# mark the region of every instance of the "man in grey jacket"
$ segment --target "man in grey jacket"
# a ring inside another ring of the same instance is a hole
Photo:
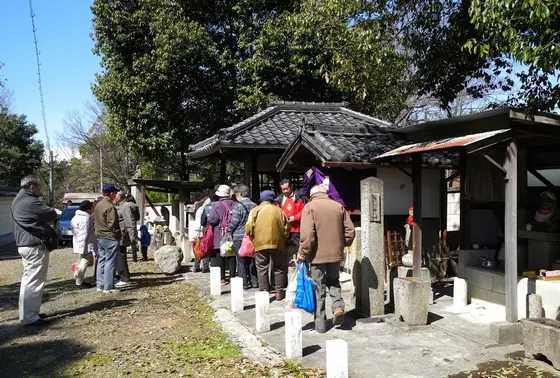
[[[40,310],[43,292],[46,281],[49,261],[49,253],[43,241],[49,234],[48,227],[58,218],[54,209],[43,204],[39,199],[41,195],[41,187],[37,178],[30,176],[26,176],[21,181],[21,190],[13,201],[11,209],[12,213],[13,231],[18,252],[22,256],[23,272],[20,289],[19,306],[19,319],[25,325],[42,325],[46,322],[44,314],[40,314]]]

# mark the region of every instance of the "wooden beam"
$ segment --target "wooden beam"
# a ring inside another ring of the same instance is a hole
[[[460,174],[460,170],[456,170],[456,171],[449,176],[450,177],[445,178],[445,181],[448,182],[455,180]]]
[[[467,172],[468,156],[466,151],[461,151],[460,154],[460,248],[464,250],[470,249],[470,204],[466,197],[466,184]]]
[[[517,251],[518,247],[517,228],[518,229],[517,219],[518,179],[517,147],[514,139],[507,145],[505,167],[507,174],[505,181],[505,213],[504,217],[505,225],[504,235],[505,243],[505,291],[506,321],[513,323],[518,322],[517,293],[518,263],[517,261],[518,257]]]
[[[448,200],[447,181],[445,175],[445,170],[441,169],[440,172],[440,199],[439,204],[440,226],[440,238],[443,237],[443,232],[447,227],[447,206]]]
[[[413,217],[414,221],[413,230],[413,277],[421,277],[422,255],[422,163],[420,153],[412,156],[412,170],[413,192],[413,204],[414,212]]]
[[[246,154],[244,158],[244,184],[248,186],[249,188],[249,194],[251,191],[251,156],[250,154]]]
[[[399,167],[396,167],[396,168],[410,178],[413,179],[413,177],[412,173],[411,173],[404,169]]]
[[[144,198],[146,199],[150,206],[153,210],[155,212],[156,216],[161,216],[155,207],[152,202],[146,194],[144,192]]]
[[[251,157],[251,186],[252,198],[254,202],[257,202],[259,198],[259,177],[257,169],[257,154],[253,153]]]
[[[141,226],[144,225],[145,217],[145,202],[146,204],[145,195],[145,185],[140,185],[140,204],[139,202],[140,210],[140,224]]]
[[[536,170],[534,169],[528,169],[529,172],[545,185],[550,189],[550,190],[555,191],[557,190],[556,186],[555,186],[541,174]]]
[[[485,159],[491,163],[492,164],[499,169],[506,175],[507,175],[507,172],[502,165],[501,165],[493,159],[488,155],[484,155]]]
[[[227,173],[226,169],[227,167],[226,160],[225,158],[221,158],[220,161],[220,184],[226,184],[227,178]]]

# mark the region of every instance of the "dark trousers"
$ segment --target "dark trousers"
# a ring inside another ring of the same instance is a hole
[[[316,307],[314,316],[315,320],[315,329],[317,330],[326,331],[326,292],[328,288],[332,303],[332,309],[333,313],[338,307],[344,311],[345,305],[341,293],[341,287],[339,279],[340,262],[336,263],[320,264],[310,265],[310,274],[315,283],[316,303]]]
[[[132,258],[133,261],[136,262],[138,257],[138,242],[136,241],[137,242],[132,242],[131,246]]]
[[[270,291],[269,266],[271,262],[274,275],[274,283],[276,291],[282,291],[284,283],[284,260],[283,251],[274,249],[275,250],[262,250],[257,252],[255,257],[256,263],[256,267],[258,276],[259,288],[262,291]]]
[[[146,245],[142,245],[141,248],[142,258],[145,260],[149,259],[148,258],[148,246]]]
[[[235,240],[234,243],[234,249],[236,253],[237,264],[238,272],[239,277],[243,278],[244,286],[249,287],[257,288],[258,286],[257,270],[256,267],[255,258],[249,257],[240,257],[239,252],[242,242],[241,240]]]
[[[196,271],[200,268],[202,262],[202,269],[206,270],[209,268],[210,262],[210,258],[208,257],[201,260],[196,260],[195,258],[194,265],[194,271]]]
[[[223,257],[220,254],[220,249],[214,249],[214,256],[210,258],[210,265],[214,267],[219,266],[221,269],[221,280],[225,280],[226,275],[225,271],[226,271],[225,267],[227,266],[229,270],[229,277],[230,279],[236,276],[236,260],[235,256],[231,256]]]
[[[127,247],[125,246],[120,246],[117,261],[117,273],[120,278],[121,282],[126,282],[130,281],[130,276],[129,269],[127,261]]]

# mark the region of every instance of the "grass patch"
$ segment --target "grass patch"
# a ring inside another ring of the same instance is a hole
[[[511,377],[536,378],[552,378],[557,376],[547,371],[523,364],[522,362],[516,361],[492,361],[490,362],[484,363],[477,365],[478,369],[449,375],[448,378],[507,378]]]
[[[190,342],[180,342],[174,341],[167,343],[165,347],[168,353],[189,359],[210,359],[233,358],[239,357],[241,356],[239,348],[224,337],[222,334],[219,342],[212,341],[203,343],[203,342],[194,341]]]

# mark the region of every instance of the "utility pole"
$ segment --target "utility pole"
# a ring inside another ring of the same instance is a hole
[[[49,193],[50,191],[49,199],[49,203],[50,207],[54,207],[54,163],[53,152],[51,149],[49,152]]]
[[[103,154],[103,153],[101,146],[99,150],[100,166],[100,193],[103,193]]]

